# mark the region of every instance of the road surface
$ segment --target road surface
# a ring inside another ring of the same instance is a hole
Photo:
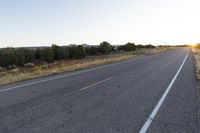
[[[194,61],[192,53],[185,47],[147,56],[142,56],[128,61],[72,72],[15,83],[10,85],[0,86],[0,133],[135,133],[139,132],[158,133],[193,133],[197,132],[197,119],[196,110],[197,106],[196,93],[196,82],[194,70]]]

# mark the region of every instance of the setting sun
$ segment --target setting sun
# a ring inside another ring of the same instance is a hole
[[[192,47],[196,47],[196,44],[188,44]]]

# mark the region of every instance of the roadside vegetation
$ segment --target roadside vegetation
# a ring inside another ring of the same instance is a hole
[[[198,122],[200,119],[200,44],[196,44],[196,45],[191,46],[195,60],[195,67],[197,82],[198,83],[197,90],[197,101],[198,99],[197,104],[197,112]],[[199,126],[198,129],[200,128]]]
[[[133,58],[138,55],[145,54],[150,54],[159,52],[164,51],[170,49],[169,47],[156,47],[152,45],[136,45],[133,43],[128,43],[124,45],[118,46],[113,46],[107,42],[102,42],[99,46],[79,45],[59,46],[54,44],[50,47],[46,47],[33,49],[29,48],[5,48],[0,50],[0,85],[28,79],[60,73],[69,71],[73,71],[90,67],[121,61],[127,60]]]
[[[196,74],[197,79],[200,81],[200,44],[195,44],[197,45],[192,46],[192,50],[195,58],[195,62]]]

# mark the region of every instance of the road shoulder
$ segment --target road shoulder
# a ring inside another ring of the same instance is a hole
[[[200,49],[194,48],[191,49],[191,50],[193,54],[195,63],[195,68],[197,83],[196,91],[197,103],[197,126],[198,124],[197,128],[197,132],[198,130],[200,133]]]

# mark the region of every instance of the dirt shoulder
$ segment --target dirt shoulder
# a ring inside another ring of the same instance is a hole
[[[197,81],[197,126],[198,124],[197,130],[199,130],[200,128],[200,48],[192,48],[192,50],[195,60],[195,69]]]

